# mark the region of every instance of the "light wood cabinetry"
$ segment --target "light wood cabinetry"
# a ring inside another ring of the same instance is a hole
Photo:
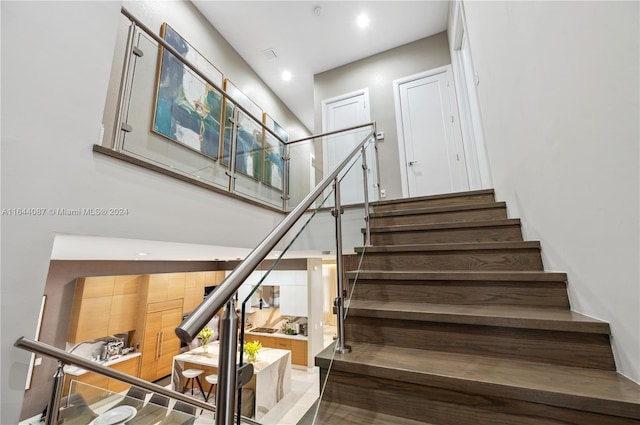
[[[196,272],[192,273],[188,273],[185,280],[184,301],[183,309],[185,313],[191,312],[203,301],[205,282],[205,272]]]
[[[105,277],[93,277],[79,278],[77,281],[67,341],[74,343],[100,338],[118,333],[129,331],[135,329],[137,297],[139,280],[138,276],[109,276]]]
[[[292,364],[302,365],[307,366],[308,364],[308,340],[301,340],[291,339]]]
[[[122,362],[109,366],[113,369],[132,376],[138,377],[139,366],[140,362],[140,356],[138,356]],[[109,378],[108,381],[107,389],[112,392],[120,392],[128,390],[131,386],[127,384],[114,379]]]
[[[308,362],[307,350],[308,350],[308,340],[281,337],[251,334],[245,334],[245,341],[260,341],[263,347],[277,348],[291,351],[291,356],[292,364],[307,366]]]
[[[140,377],[148,381],[154,381],[171,373],[173,356],[179,354],[180,346],[180,341],[175,334],[175,328],[182,322],[183,308],[183,298],[172,300],[148,303],[144,307],[141,323],[134,339],[139,338],[137,342],[141,347],[141,354]]]
[[[142,283],[146,288],[146,297],[145,299],[147,303],[152,303],[176,299],[180,298],[180,299],[184,298],[185,292],[185,283],[187,273],[164,273],[165,274],[142,275]]]

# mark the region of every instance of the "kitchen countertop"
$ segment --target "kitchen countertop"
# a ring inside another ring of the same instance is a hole
[[[301,340],[308,340],[308,336],[303,335],[301,334],[293,335],[287,334],[280,332],[271,333],[263,332],[254,332],[249,329],[245,329],[245,335],[254,335],[267,336],[283,338]],[[245,339],[246,341],[246,336]]]
[[[131,359],[142,355],[140,352],[135,352],[117,357],[110,360],[104,361],[97,361],[94,363],[104,366],[111,366]],[[79,367],[71,365],[65,365],[64,368],[64,373],[75,376],[80,376],[88,372],[88,371]]]

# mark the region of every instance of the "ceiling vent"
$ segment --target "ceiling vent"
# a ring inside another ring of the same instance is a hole
[[[266,49],[261,52],[264,57],[268,60],[273,60],[277,58],[277,56],[274,50],[272,49]]]

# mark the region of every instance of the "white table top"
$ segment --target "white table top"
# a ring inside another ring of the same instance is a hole
[[[209,343],[208,352],[204,353],[203,348],[199,347],[174,357],[174,361],[178,361],[194,363],[214,367],[218,367],[219,359],[219,342]],[[257,356],[257,361],[253,363],[254,367],[254,374],[256,374],[272,365],[285,356],[290,354],[290,350],[286,350],[263,347],[259,352]]]

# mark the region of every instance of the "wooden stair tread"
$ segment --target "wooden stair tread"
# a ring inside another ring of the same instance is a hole
[[[610,334],[609,324],[566,309],[543,309],[525,306],[485,305],[462,305],[388,302],[357,300],[350,300],[348,315],[393,319],[442,322],[451,323],[533,329]]]
[[[362,425],[387,425],[391,424],[398,425],[432,425],[428,423],[386,414],[367,409],[363,409],[331,401],[321,400],[319,414],[314,423],[313,421],[317,404],[316,402],[312,407],[298,423],[297,425],[332,425],[339,424]]]
[[[506,202],[494,202],[492,203],[487,203],[469,204],[445,206],[430,207],[409,209],[404,209],[392,211],[376,212],[371,212],[370,217],[374,218],[379,217],[390,217],[406,215],[428,214],[433,213],[444,213],[456,211],[463,211],[487,209],[498,208],[506,208]]]
[[[390,245],[376,246],[356,247],[355,250],[358,253],[374,253],[397,252],[420,252],[437,251],[490,250],[540,249],[540,243],[537,241],[526,241],[522,242],[475,242],[453,243],[422,244],[402,245]]]
[[[451,229],[473,228],[520,225],[521,224],[520,219],[505,219],[501,220],[491,220],[455,222],[449,222],[430,224],[414,224],[396,225],[376,227],[371,227],[370,232],[376,233],[408,232],[434,230]]]
[[[376,279],[420,281],[424,280],[431,281],[454,280],[457,281],[519,281],[542,282],[554,282],[559,281],[566,282],[567,278],[566,273],[537,271],[388,271],[363,270],[359,271],[349,271],[345,273],[349,279],[369,280]]]
[[[640,386],[615,372],[546,364],[517,360],[498,359],[472,355],[440,352],[356,342],[352,344],[352,353],[336,354],[331,367],[335,369],[377,377],[443,388],[488,394],[561,407],[584,410],[599,413],[640,419]],[[333,356],[332,345],[316,357],[316,365],[327,368]]]
[[[404,198],[388,200],[382,200],[370,203],[371,206],[376,206],[389,205],[400,204],[409,202],[422,201],[435,200],[459,197],[467,197],[477,195],[494,195],[494,189],[482,189],[480,190],[448,193],[442,194],[422,196],[418,197]]]

